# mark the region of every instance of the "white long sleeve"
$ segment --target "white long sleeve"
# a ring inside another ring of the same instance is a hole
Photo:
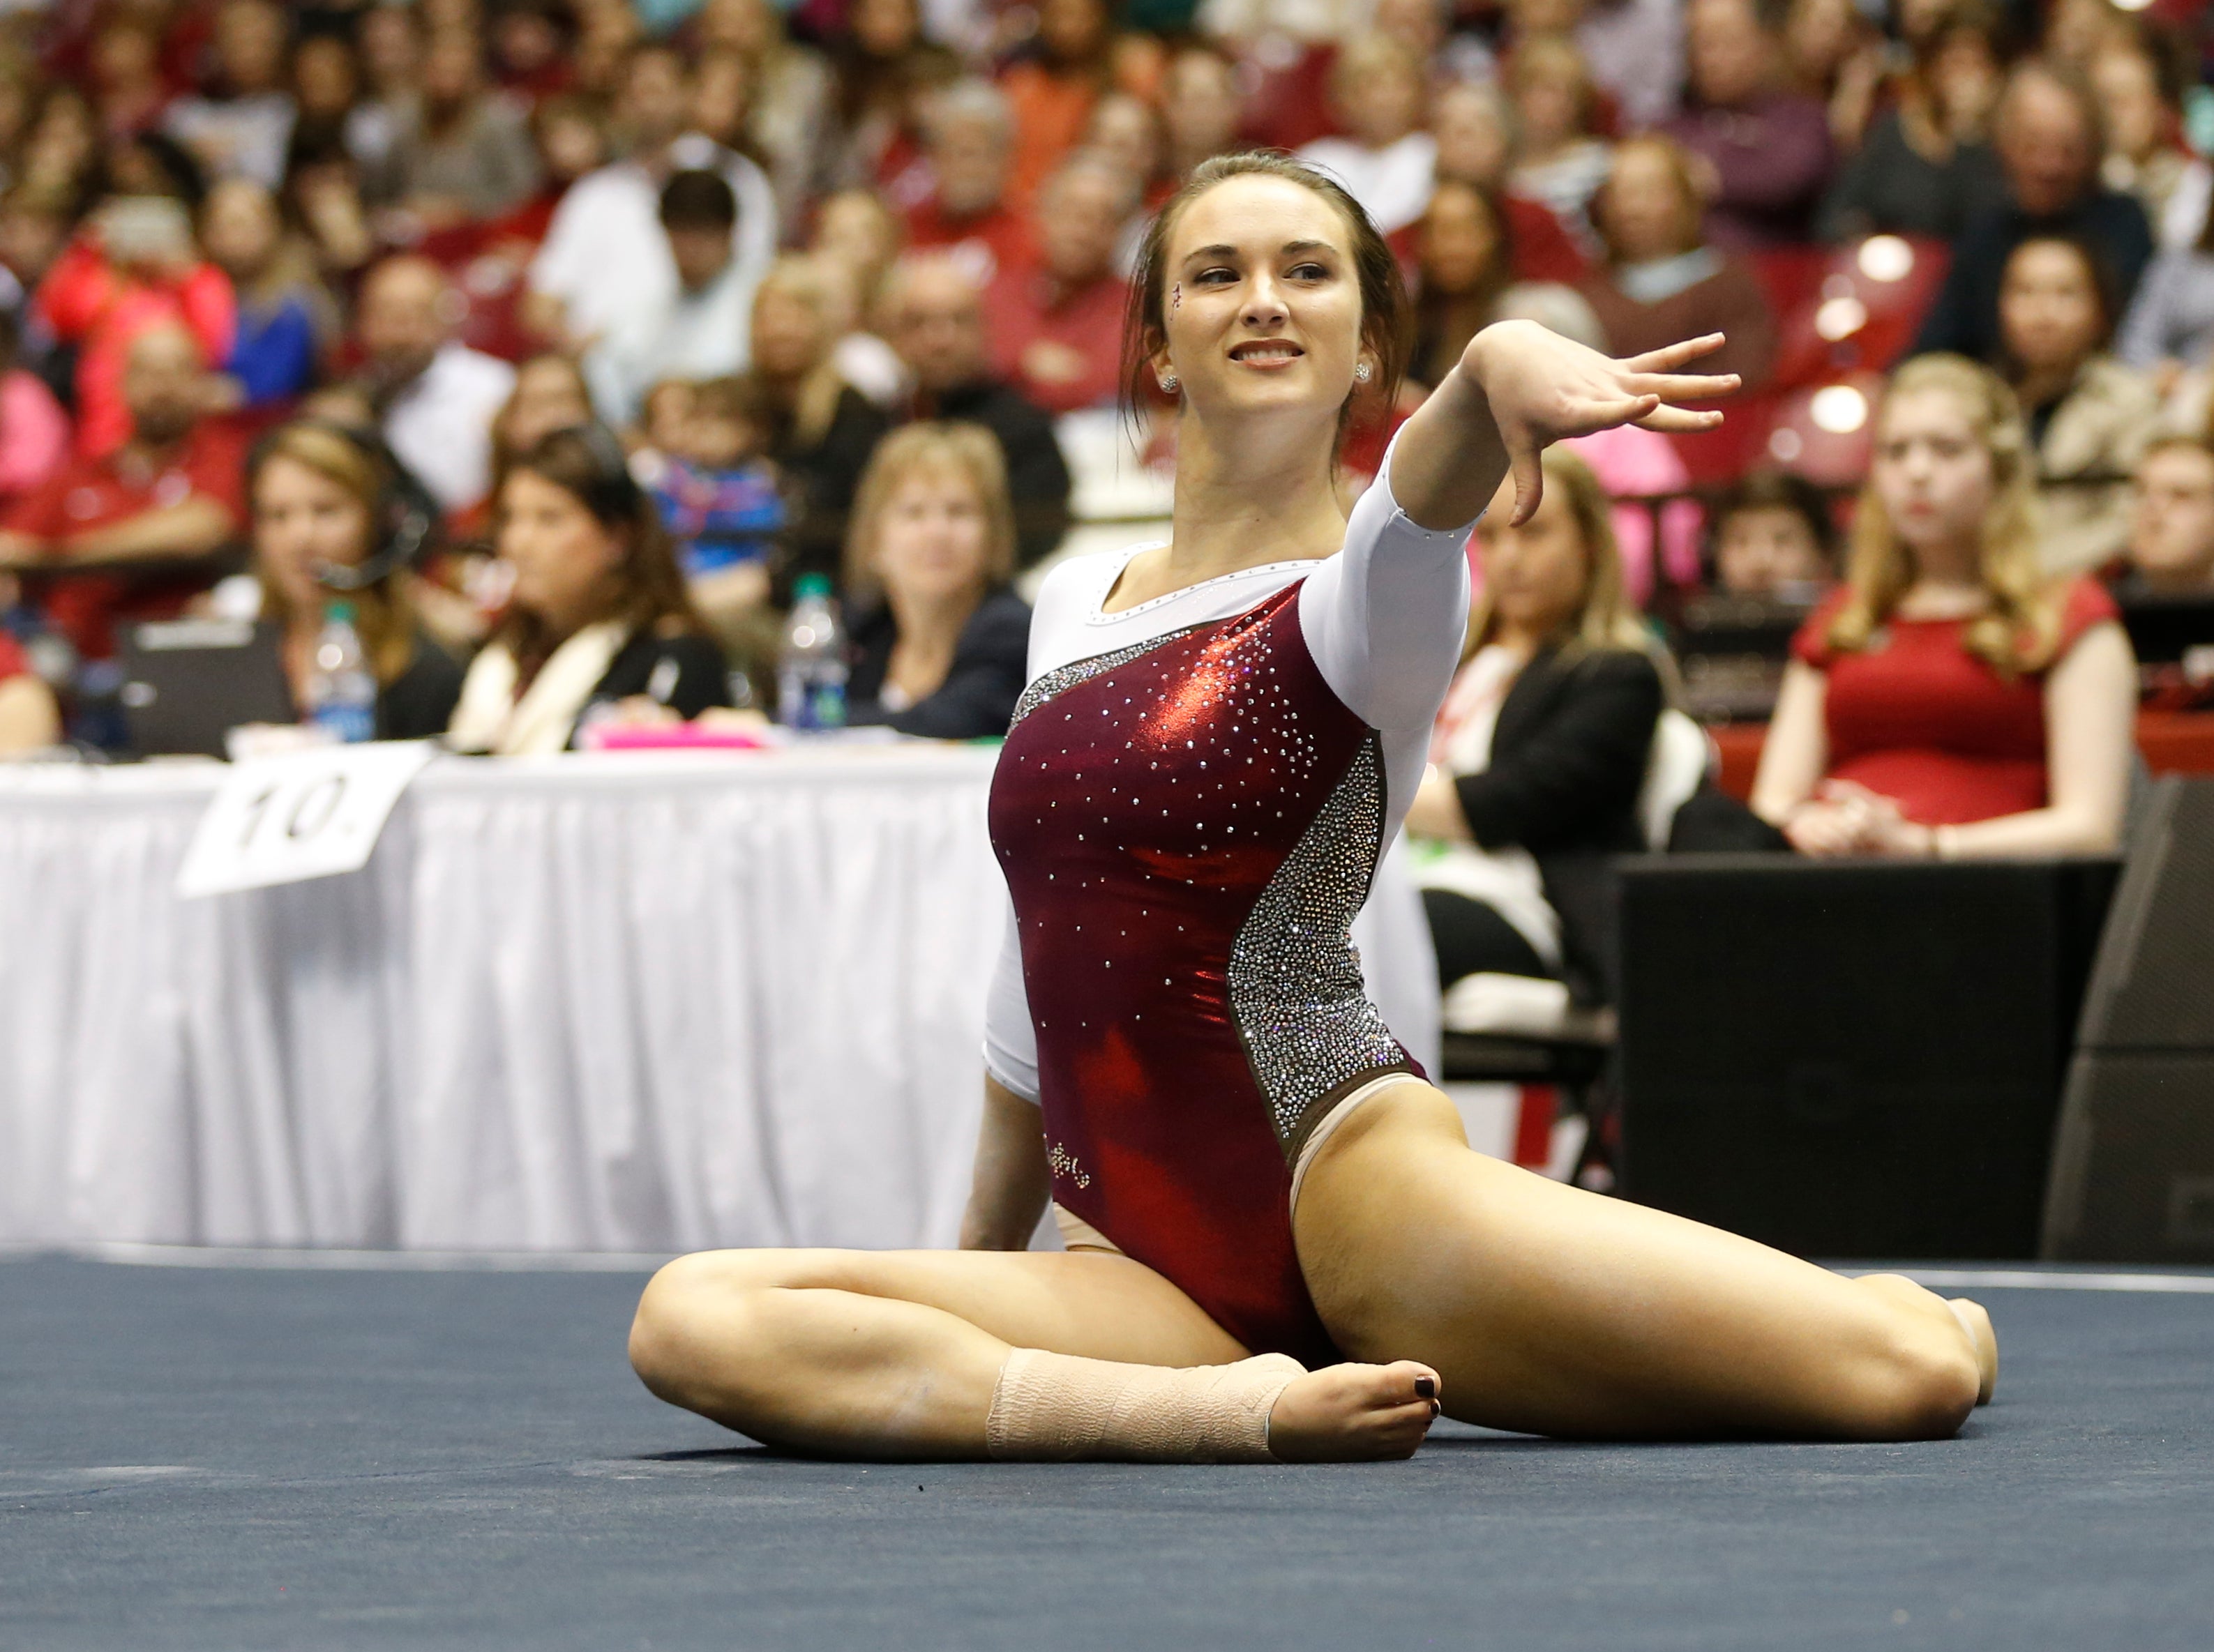
[[[1345,704],[1372,727],[1388,734],[1428,730],[1454,675],[1465,632],[1470,593],[1465,548],[1469,527],[1428,530],[1404,515],[1390,489],[1391,454],[1350,515],[1343,551],[1318,565],[1300,592],[1300,620],[1309,649],[1325,680]]]
[[[1034,1103],[1039,1100],[1040,1088],[1035,1027],[1028,1006],[1016,918],[1011,899],[1006,903],[1003,939],[987,993],[984,1058],[987,1072],[1011,1092]]]

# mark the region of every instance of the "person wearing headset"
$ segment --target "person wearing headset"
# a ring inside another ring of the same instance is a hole
[[[432,530],[434,508],[376,436],[326,421],[302,419],[277,427],[254,448],[248,469],[255,576],[260,588],[260,612],[282,627],[281,655],[296,704],[304,704],[317,640],[331,601],[347,600],[378,688],[375,729],[377,739],[427,739],[444,733],[462,691],[462,668],[425,631],[409,594],[409,568]]]

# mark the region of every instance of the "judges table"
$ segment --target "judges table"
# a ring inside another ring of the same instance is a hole
[[[0,771],[0,1241],[625,1251],[788,1245],[884,1247],[951,1242],[966,1192],[981,1093],[979,1052],[987,981],[1001,938],[1004,887],[984,832],[992,750],[901,745],[730,755],[619,753],[511,761],[439,759],[414,781],[364,871],[253,892],[180,900],[174,880],[220,766]],[[1420,1058],[1435,1061],[1435,972],[1418,901],[1390,859],[1357,932],[1379,1003]]]

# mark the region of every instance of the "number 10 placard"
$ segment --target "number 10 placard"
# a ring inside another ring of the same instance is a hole
[[[188,899],[356,871],[367,863],[391,809],[414,777],[437,753],[431,741],[409,741],[335,746],[249,759],[234,765],[203,815],[179,873],[175,893]]]

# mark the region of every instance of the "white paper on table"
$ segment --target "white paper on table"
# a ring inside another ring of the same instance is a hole
[[[431,741],[342,745],[254,759],[235,765],[203,814],[177,876],[176,893],[181,899],[354,872],[366,864],[397,799],[438,750]]]

